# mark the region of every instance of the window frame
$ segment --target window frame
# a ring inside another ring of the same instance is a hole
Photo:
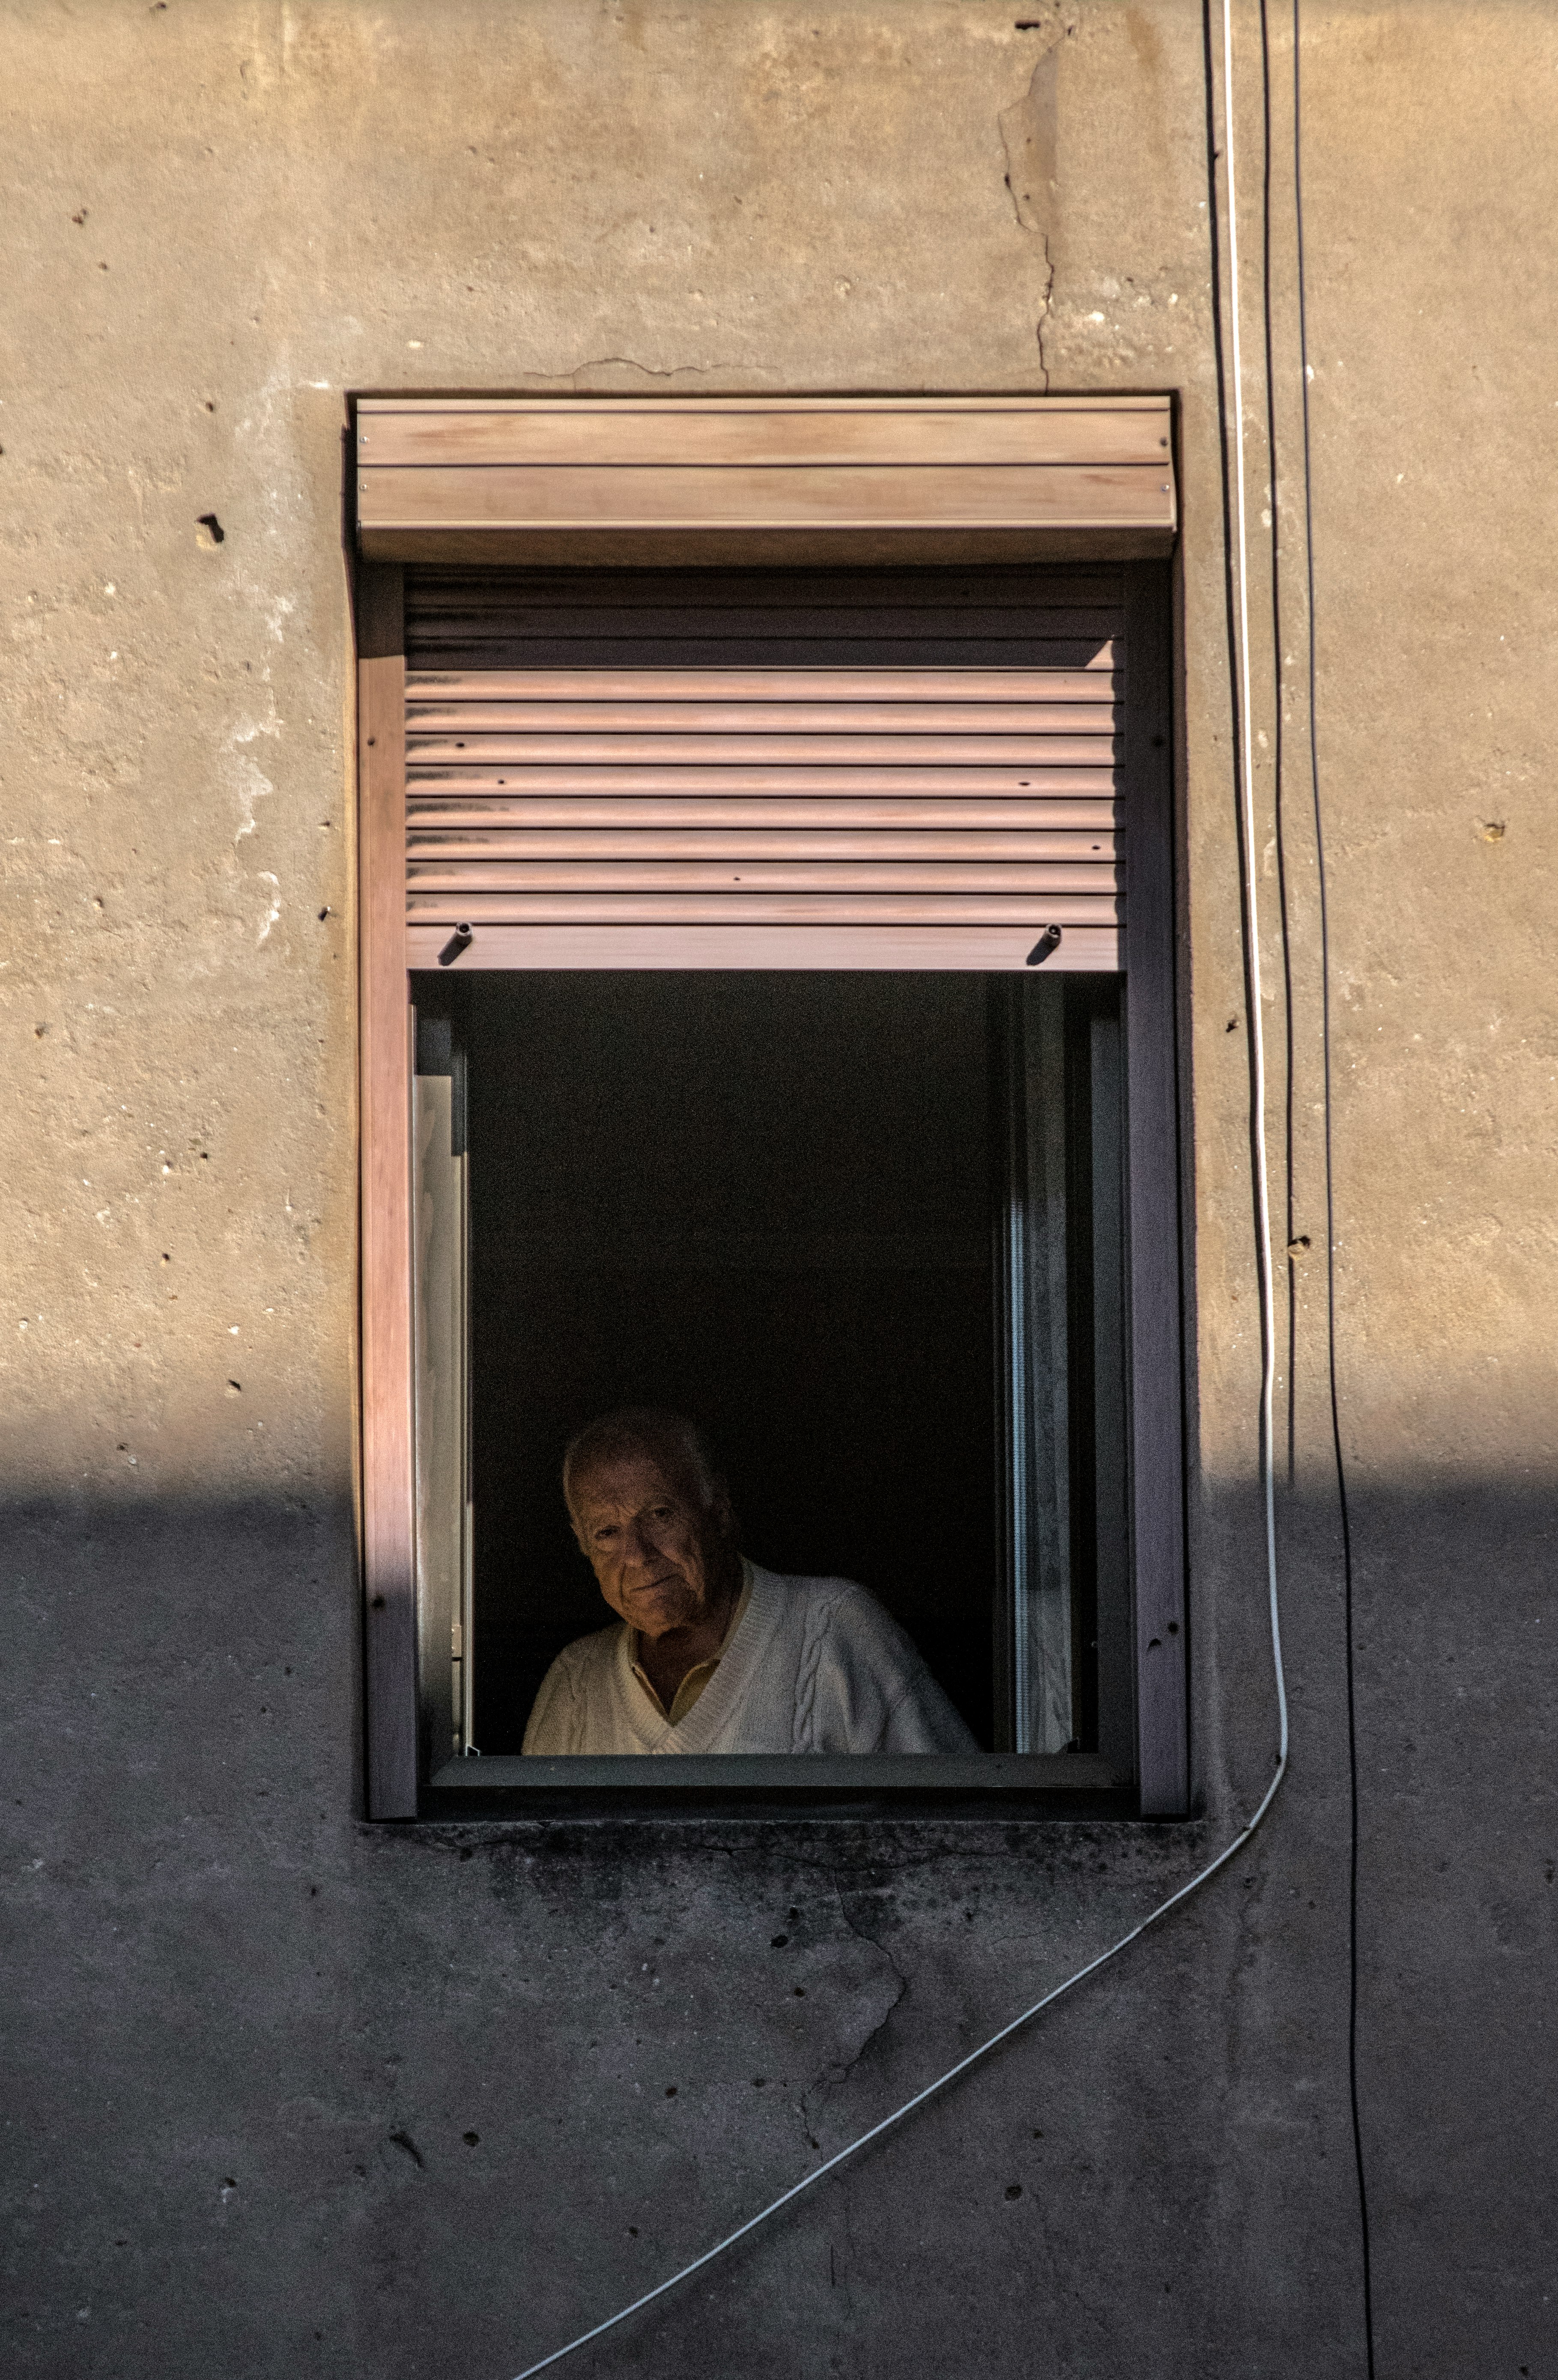
[[[415,1031],[405,915],[405,693],[404,567],[377,558],[356,564],[361,1197],[360,1473],[368,1815],[377,1819],[558,1815],[792,1815],[878,1810],[1173,1817],[1187,1813],[1190,1797],[1178,1104],[1177,1073],[1170,577],[1166,562],[1126,561],[1126,686],[1119,780],[1129,873],[1121,1003],[1126,1096],[1126,1355],[1137,1777],[1129,1791],[1093,1755],[984,1754],[975,1761],[812,1758],[794,1767],[750,1757],[631,1764],[537,1762],[461,1762],[459,1779],[433,1783],[422,1735],[417,1678],[413,1167]]]

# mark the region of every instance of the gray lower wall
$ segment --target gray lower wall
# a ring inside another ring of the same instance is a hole
[[[10,2369],[21,2374],[490,2374],[502,2380],[675,2264],[1141,1915],[1228,1835],[1270,1776],[1274,1721],[1254,1476],[1257,1358],[1204,52],[1191,0],[752,6],[18,2],[6,15],[10,365],[1,428],[8,732],[3,756]],[[1183,408],[1181,870],[1194,1749],[1202,1816],[1185,1828],[987,1822],[375,1828],[363,1820],[354,1495],[354,889],[349,627],[340,531],[344,393],[356,389],[1174,389]],[[1361,1833],[1359,2029],[1382,2375],[1549,2369],[1553,1959],[1552,380],[1540,326],[1557,212],[1558,19],[1518,0],[1304,1],[1305,188],[1343,1437],[1351,1467]],[[1281,1317],[1281,1528],[1295,1766],[1260,1842],[1194,1906],[579,2371],[1329,2376],[1363,2369],[1359,2223],[1347,2099],[1347,1762],[1341,1566],[1329,1459],[1317,853],[1308,793],[1288,16],[1271,8],[1275,495],[1261,392],[1259,13],[1237,6],[1244,350],[1250,374],[1259,873],[1278,1244],[1296,1244]],[[1264,513],[1283,530],[1283,633],[1274,640]]]

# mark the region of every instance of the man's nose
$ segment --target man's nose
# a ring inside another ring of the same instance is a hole
[[[622,1557],[625,1568],[643,1567],[651,1558],[652,1548],[646,1536],[636,1522],[629,1522],[624,1530],[622,1544]]]

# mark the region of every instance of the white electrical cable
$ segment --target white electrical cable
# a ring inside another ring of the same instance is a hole
[[[1225,137],[1227,194],[1236,447],[1241,748],[1239,803],[1250,1001],[1250,1031],[1262,1349],[1259,1461],[1262,1483],[1271,1641],[1279,1719],[1279,1746],[1274,1772],[1253,1815],[1219,1854],[1122,1937],[1057,1985],[879,2122],[867,2130],[693,2261],[610,2317],[523,2370],[516,2380],[528,2380],[604,2335],[711,2264],[788,2204],[941,2092],[1051,2005],[1123,1952],[1227,1865],[1261,1826],[1283,1782],[1288,1763],[1289,1729],[1280,1629],[1274,1510],[1273,1421],[1276,1336],[1265,1132],[1265,1082],[1253,800],[1244,432],[1235,165],[1232,0],[1223,0]]]
[[[1288,1722],[1280,1636],[1274,1516],[1274,1406],[1276,1332],[1265,1123],[1266,1096],[1254,797],[1249,616],[1249,565],[1235,142],[1235,104],[1232,0],[1223,0],[1225,152],[1226,167],[1235,428],[1240,707],[1240,819],[1248,928],[1249,1027],[1251,1070],[1252,1159],[1256,1200],[1262,1354],[1260,1448],[1274,1660],[1279,1714],[1279,1754],[1275,1778],[1252,1824],[1259,1823],[1286,1767]]]

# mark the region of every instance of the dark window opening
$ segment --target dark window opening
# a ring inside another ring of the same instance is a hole
[[[534,1693],[559,1649],[611,1619],[570,1533],[558,1480],[572,1431],[609,1407],[645,1402],[684,1409],[707,1427],[727,1465],[748,1554],[773,1571],[857,1578],[902,1624],[985,1750],[1103,1751],[1122,1778],[1133,1766],[1125,1451],[1122,1067],[1117,980],[1084,976],[582,972],[419,978],[418,1094],[448,1076],[427,1115],[469,1169],[462,1297],[468,1299],[468,1518],[422,1657],[441,1676],[445,1627],[458,1654],[452,1701],[437,1698],[428,1753],[467,1740],[486,1755],[518,1753]]]

